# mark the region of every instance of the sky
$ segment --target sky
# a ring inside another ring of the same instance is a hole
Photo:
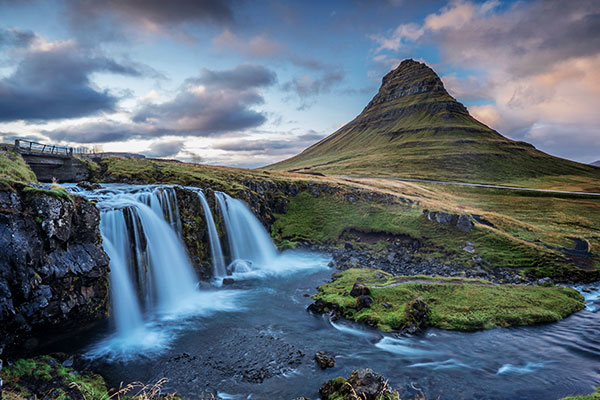
[[[296,1],[202,0],[0,0],[0,139],[11,142],[16,137],[107,151],[139,152],[148,156],[239,167],[260,167],[292,156],[354,119],[377,92],[383,76],[407,57],[427,63],[439,74],[449,92],[467,107],[472,115],[509,138],[530,142],[542,151],[587,164],[600,159],[600,2],[596,0],[484,1],[454,0],[436,1],[382,0]]]

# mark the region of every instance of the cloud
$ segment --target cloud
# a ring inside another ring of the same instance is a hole
[[[213,148],[224,152],[220,157],[210,161],[219,163],[222,160],[227,160],[228,165],[251,168],[255,168],[276,162],[280,160],[288,158],[297,154],[309,146],[322,139],[325,135],[312,130],[310,130],[304,134],[291,136],[284,134],[280,134],[277,138],[269,139],[253,139],[241,138],[233,140],[226,140],[213,146]]]
[[[158,0],[101,0],[67,0],[67,14],[72,27],[82,36],[88,36],[92,40],[99,37],[105,40],[123,39],[127,37],[121,30],[133,28],[144,32],[159,33],[167,33],[172,30],[186,25],[201,23],[208,23],[216,25],[231,25],[234,20],[233,9],[236,2],[231,0],[172,0],[168,1]]]
[[[54,140],[81,143],[100,143],[124,141],[135,138],[153,138],[167,136],[219,136],[227,133],[241,131],[259,126],[267,120],[266,113],[252,109],[264,103],[260,89],[273,85],[276,81],[275,73],[261,66],[250,64],[242,64],[230,70],[217,71],[204,69],[199,76],[186,79],[173,99],[158,103],[154,103],[155,96],[144,96],[128,122],[107,121],[99,122],[89,122],[42,132]]]
[[[241,39],[228,29],[225,29],[221,34],[212,40],[212,45],[220,51],[223,52],[233,50],[240,53],[254,58],[267,57],[271,57],[285,50],[284,46],[262,34],[254,36],[247,40]]]
[[[153,142],[150,146],[149,150],[145,151],[144,154],[150,157],[154,157],[158,158],[165,157],[173,157],[177,155],[181,151],[182,151],[185,145],[185,141],[180,139],[176,139],[172,140]]]
[[[34,40],[28,39],[29,46],[22,53],[22,58],[11,75],[0,80],[0,121],[31,120],[47,120],[78,117],[96,114],[103,111],[114,111],[119,99],[108,91],[94,87],[90,79],[91,74],[101,72],[137,77],[144,76],[148,71],[138,64],[116,61],[101,54],[94,54],[71,41],[46,42],[40,39]]]
[[[211,87],[239,90],[244,90],[252,88],[265,87],[273,85],[277,79],[274,72],[262,66],[254,64],[241,64],[230,70],[215,71],[204,68],[198,78],[187,79],[187,84],[202,84]]]
[[[204,70],[200,76],[186,80],[179,93],[173,100],[158,104],[146,104],[134,114],[133,121],[137,123],[146,123],[158,128],[170,129],[178,134],[200,136],[207,136],[236,131],[259,126],[266,121],[266,117],[263,113],[250,108],[265,103],[258,89],[263,87],[272,85],[276,79],[275,73],[257,65],[243,64],[231,70],[218,71]]]
[[[325,71],[316,77],[306,74],[301,74],[295,77],[291,80],[283,84],[282,89],[285,91],[291,91],[296,93],[302,99],[328,92],[332,87],[343,81],[346,73],[340,69],[335,69],[330,71]]]
[[[511,138],[530,141],[540,149],[561,156],[585,161],[600,156],[600,141],[597,128],[600,124],[600,114],[594,110],[600,101],[600,10],[594,0],[581,0],[566,2],[555,0],[519,2],[501,8],[496,0],[479,3],[467,1],[452,1],[438,12],[427,16],[422,24],[409,27],[401,25],[389,35],[372,35],[379,58],[386,59],[411,47],[434,44],[439,46],[444,68],[458,67],[459,75],[445,75],[443,79],[450,92],[461,101],[474,102],[469,108],[475,117]]]
[[[0,29],[0,48],[5,47],[15,47],[19,48],[26,47],[35,40],[37,36],[31,31],[25,31],[14,28],[9,29]]]

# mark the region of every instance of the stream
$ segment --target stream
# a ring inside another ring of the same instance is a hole
[[[113,214],[135,203],[141,217],[130,218],[148,224],[138,235],[149,230],[169,229],[168,240],[177,240],[176,208],[167,190],[152,188],[129,188],[115,185],[98,192],[79,192],[97,200],[102,213],[103,236],[111,242],[111,285],[115,279],[126,280],[118,288],[129,293],[113,299],[113,318],[110,324],[78,344],[79,351],[88,364],[103,375],[113,388],[123,381],[154,382],[166,377],[165,391],[176,391],[187,398],[205,398],[209,392],[223,399],[290,399],[300,396],[317,398],[320,385],[333,377],[349,375],[354,369],[368,367],[384,375],[401,396],[412,397],[421,393],[432,399],[558,399],[567,395],[591,393],[600,382],[600,291],[585,293],[587,308],[557,323],[526,327],[503,328],[466,333],[431,329],[416,337],[388,334],[348,321],[330,321],[328,317],[306,312],[317,286],[330,280],[333,270],[327,266],[330,260],[329,255],[293,250],[278,253],[242,203],[219,193],[218,204],[226,222],[228,239],[210,247],[231,246],[237,260],[227,260],[229,273],[236,282],[223,286],[219,278],[212,282],[183,282],[180,292],[172,274],[155,271],[167,266],[186,280],[193,280],[190,267],[182,255],[153,254],[135,242],[136,252],[145,254],[130,263],[124,255],[132,246],[117,246],[123,239],[114,233],[128,228]],[[322,371],[312,358],[317,350],[335,354],[336,367]],[[164,220],[150,225],[150,209]],[[121,260],[121,274],[115,274],[119,256]],[[165,283],[172,289],[161,292],[158,288]],[[224,271],[220,261],[214,272]],[[143,241],[143,246],[153,243],[151,238]],[[158,262],[148,261],[148,257],[157,257]],[[222,260],[222,253],[212,260]],[[263,257],[254,263],[253,257]]]

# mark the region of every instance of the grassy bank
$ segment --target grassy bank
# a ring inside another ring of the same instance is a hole
[[[94,373],[76,371],[72,368],[64,366],[59,359],[47,355],[28,359],[19,359],[9,366],[5,366],[0,372],[0,376],[4,384],[0,393],[3,400],[45,399],[52,400],[88,399],[93,400],[116,400],[120,399],[137,400],[176,400],[180,398],[172,394],[161,394],[161,386],[164,381],[160,381],[153,385],[145,385],[138,383],[127,385],[118,390],[109,390],[102,376]]]
[[[430,309],[427,325],[443,329],[458,330],[472,330],[521,325],[555,322],[585,307],[583,298],[576,290],[560,287],[525,286],[519,285],[496,285],[480,280],[418,276],[397,278],[378,270],[366,269],[350,269],[337,275],[337,279],[320,287],[314,298],[339,307],[343,316],[351,320],[368,322],[385,331],[400,330],[408,326],[412,321],[407,309],[409,304],[419,297]],[[357,281],[369,287],[373,302],[369,308],[357,309],[357,299],[349,294]]]
[[[12,152],[0,152],[0,190],[13,190],[13,186],[17,184],[36,183],[37,181],[35,174],[18,153]]]

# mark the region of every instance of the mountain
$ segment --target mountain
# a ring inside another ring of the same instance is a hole
[[[356,118],[329,136],[308,148],[298,155],[267,167],[276,170],[288,170],[305,169],[330,175],[352,175],[385,176],[492,183],[517,183],[551,175],[573,175],[600,178],[596,168],[548,155],[538,150],[532,145],[524,142],[510,140],[472,117],[466,108],[449,94],[437,74],[427,65],[410,59],[402,61],[398,67],[384,76],[378,93]]]
[[[596,161],[592,163],[590,164],[594,166],[600,167],[600,160]]]

